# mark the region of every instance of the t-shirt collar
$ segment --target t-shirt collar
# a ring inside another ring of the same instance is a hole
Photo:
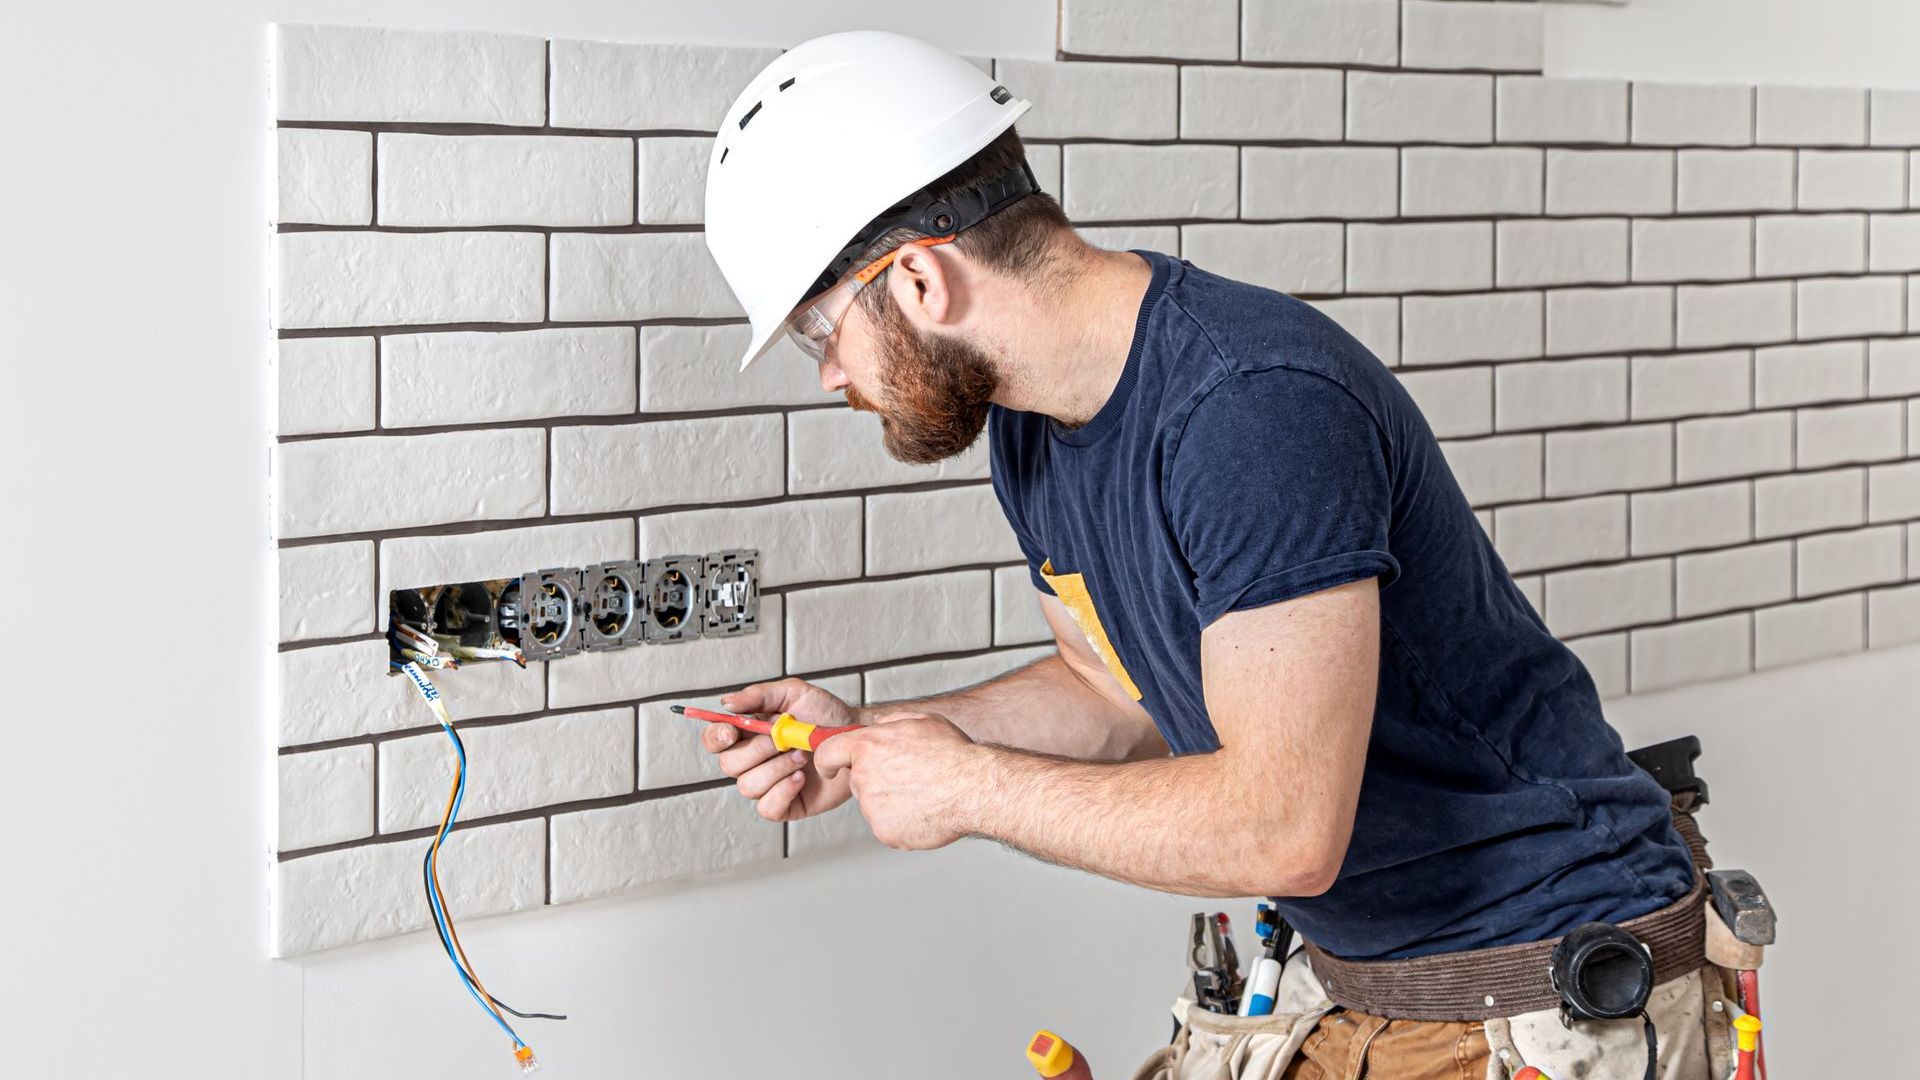
[[[1173,260],[1159,252],[1135,249],[1133,253],[1145,258],[1151,269],[1151,281],[1140,302],[1130,347],[1122,372],[1108,399],[1088,423],[1072,430],[1064,428],[1056,421],[1049,419],[1048,429],[1053,438],[1069,445],[1082,446],[1092,444],[1117,427],[1129,407],[1147,337],[1147,328],[1156,304],[1163,293],[1174,265]]]

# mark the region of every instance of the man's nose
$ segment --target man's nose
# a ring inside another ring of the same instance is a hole
[[[820,383],[823,390],[830,393],[839,391],[850,384],[850,379],[838,365],[830,361],[820,361],[819,365]]]

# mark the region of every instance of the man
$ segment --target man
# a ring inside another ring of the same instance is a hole
[[[995,490],[1024,551],[1059,653],[982,685],[920,701],[856,709],[796,678],[748,687],[723,699],[734,710],[871,726],[827,742],[812,759],[715,725],[704,743],[767,819],[796,821],[856,799],[878,839],[898,849],[929,849],[969,836],[989,837],[1051,862],[1158,889],[1211,898],[1266,895],[1317,950],[1314,965],[1427,957],[1551,940],[1588,921],[1618,923],[1674,907],[1695,885],[1688,850],[1671,825],[1667,792],[1627,759],[1581,663],[1544,628],[1484,536],[1417,408],[1384,366],[1337,326],[1298,300],[1212,275],[1161,254],[1100,252],[1077,239],[1055,199],[1033,189],[1014,123],[1028,105],[962,60],[909,38],[860,33],[816,39],[778,58],[740,97],[715,143],[707,196],[709,245],[754,326],[750,363],[784,330],[818,361],[822,385],[881,418],[887,450],[903,461],[932,462],[963,452],[987,431]],[[1356,1023],[1322,1022],[1287,1075],[1309,1077],[1370,1061],[1368,1076],[1483,1073],[1490,1049],[1478,1023]]]

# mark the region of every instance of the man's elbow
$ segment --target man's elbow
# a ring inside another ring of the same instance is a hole
[[[1336,841],[1331,838],[1319,838],[1272,848],[1264,861],[1268,871],[1263,877],[1267,884],[1257,895],[1298,898],[1319,896],[1331,889],[1337,879],[1345,857],[1347,840],[1343,837]]]

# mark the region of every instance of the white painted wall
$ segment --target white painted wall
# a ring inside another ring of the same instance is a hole
[[[1052,4],[1000,0],[955,18],[951,5],[854,0],[808,3],[325,1],[241,6],[203,0],[164,6],[74,2],[8,10],[9,56],[0,67],[0,350],[6,381],[0,396],[0,561],[11,581],[3,707],[8,773],[0,788],[0,1007],[11,1019],[7,1071],[39,1076],[334,1078],[512,1075],[508,1061],[423,935],[291,963],[265,961],[266,744],[255,642],[269,638],[265,454],[266,24],[278,20],[363,21],[637,39],[778,42],[858,24],[910,29],[967,53],[1043,56],[1052,43]],[[551,1075],[582,1078],[705,1075],[1022,1077],[1021,1042],[1035,1025],[1054,1025],[1089,1047],[1104,1077],[1123,1076],[1164,1031],[1160,1009],[1181,974],[1182,916],[1196,905],[1046,868],[977,843],[926,856],[867,855],[791,866],[704,887],[474,923],[465,936],[484,975],[520,1006],[571,1010],[575,1020],[536,1029]],[[1906,648],[1613,705],[1636,739],[1695,729],[1713,738],[1711,831],[1723,860],[1759,869],[1784,911],[1787,940],[1770,975],[1781,1075],[1812,1075],[1815,1052],[1829,1075],[1878,1060],[1916,944],[1889,922],[1912,867],[1864,857],[1869,838],[1912,836],[1915,812],[1898,794],[1914,750],[1920,651]],[[106,621],[105,604],[124,597],[139,613],[124,629]],[[792,935],[790,911],[819,918],[820,934]],[[160,634],[202,633],[192,648],[160,649]],[[1883,26],[1850,42],[1896,44]],[[211,590],[201,603],[176,602],[174,590]],[[1855,80],[1887,81],[1846,59]]]
[[[1908,0],[1630,0],[1623,6],[1580,3],[1550,4],[1546,12],[1547,74],[1559,76],[1609,76],[1678,81],[1824,85],[1853,87],[1920,88],[1920,67],[1914,51],[1920,40],[1920,5]]]

